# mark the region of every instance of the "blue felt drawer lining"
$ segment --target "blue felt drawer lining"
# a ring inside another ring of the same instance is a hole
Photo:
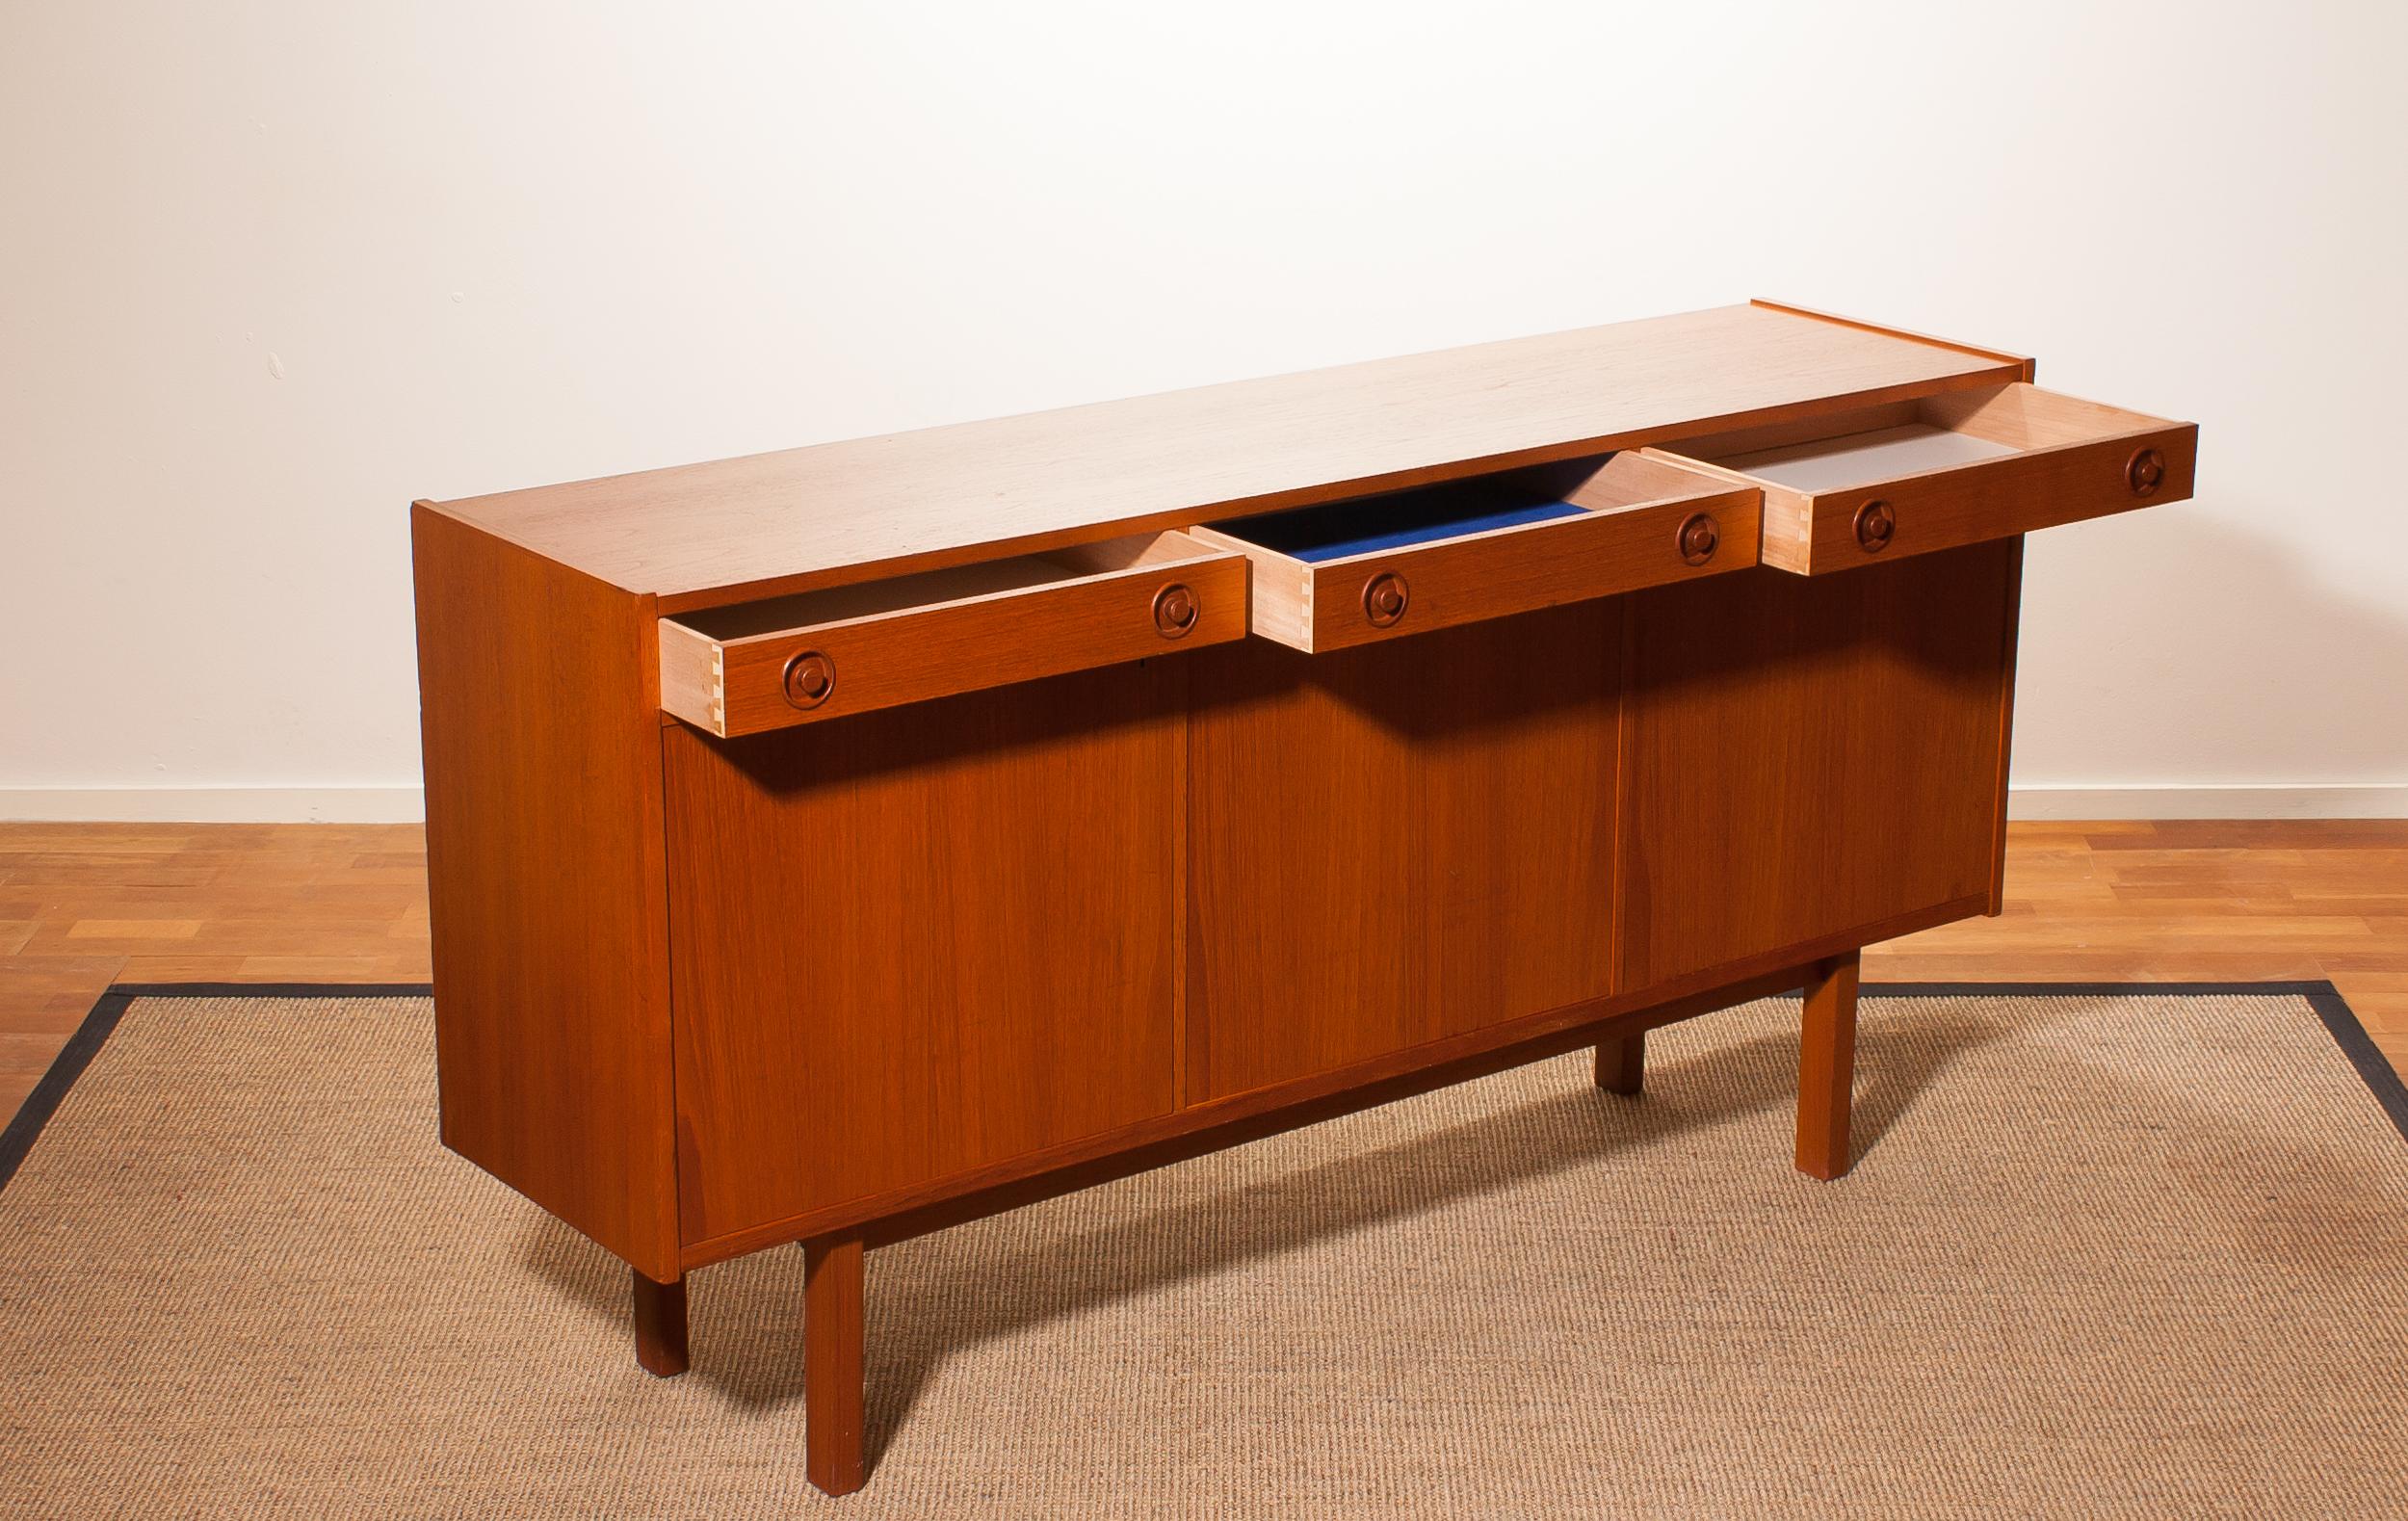
[[[1491,492],[1446,491],[1406,493],[1320,505],[1216,525],[1218,531],[1310,564],[1576,515],[1587,510],[1560,500],[1515,500]]]

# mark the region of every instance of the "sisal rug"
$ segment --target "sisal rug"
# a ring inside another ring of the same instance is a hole
[[[430,1002],[422,996],[120,996],[106,1001],[0,1153],[23,1158],[0,1196],[0,1513],[12,1516],[1840,1516],[2408,1515],[2408,1105],[2341,1003],[2322,985],[2239,991],[1923,988],[1865,1000],[1855,1172],[1819,1186],[1789,1167],[1796,1006],[1773,999],[1654,1035],[1645,1098],[1597,1093],[1583,1057],[1561,1059],[872,1254],[869,1272],[869,1487],[830,1502],[804,1481],[799,1251],[776,1249],[694,1276],[694,1373],[660,1382],[633,1364],[622,1267],[436,1144]]]

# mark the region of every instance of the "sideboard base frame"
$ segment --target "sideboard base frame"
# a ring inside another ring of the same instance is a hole
[[[1795,1162],[1799,1170],[1825,1182],[1846,1173],[1859,951],[1851,949],[1652,1007],[1577,1022],[1314,1097],[1308,1097],[925,1205],[796,1240],[806,1253],[804,1324],[807,1471],[814,1485],[832,1495],[851,1493],[867,1481],[863,1448],[864,1255],[869,1250],[1305,1126],[1593,1046],[1598,1088],[1636,1098],[1641,1091],[1646,1031],[1803,987]],[[639,1362],[656,1376],[679,1375],[689,1366],[684,1279],[664,1286],[635,1274],[635,1329]]]

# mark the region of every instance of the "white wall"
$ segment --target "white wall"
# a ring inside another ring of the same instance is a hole
[[[2042,535],[2030,547],[2015,775],[2019,788],[2238,789],[2069,795],[2059,812],[2408,811],[2408,518],[2394,482],[2408,335],[2401,11],[2389,5],[1643,6],[827,6],[6,2],[0,52],[0,816],[406,817],[418,778],[405,504],[1772,296],[2039,354],[2044,383],[2204,425],[2198,502]]]

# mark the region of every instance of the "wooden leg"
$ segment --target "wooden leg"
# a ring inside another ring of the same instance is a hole
[[[1645,1032],[1639,1032],[1628,1036],[1602,1040],[1596,1048],[1595,1083],[1598,1088],[1622,1095],[1636,1096],[1642,1091],[1644,1070]]]
[[[689,1366],[687,1295],[684,1277],[666,1284],[652,1280],[640,1272],[631,1270],[634,1323],[638,1361],[646,1371],[662,1377],[684,1374]]]
[[[805,1351],[807,1474],[813,1485],[831,1495],[850,1494],[863,1484],[863,1246],[857,1238],[805,1242]]]
[[[1849,1168],[1849,1124],[1860,954],[1851,951],[1818,963],[1807,982],[1801,1035],[1795,1160],[1797,1169],[1825,1181],[1839,1178]]]

